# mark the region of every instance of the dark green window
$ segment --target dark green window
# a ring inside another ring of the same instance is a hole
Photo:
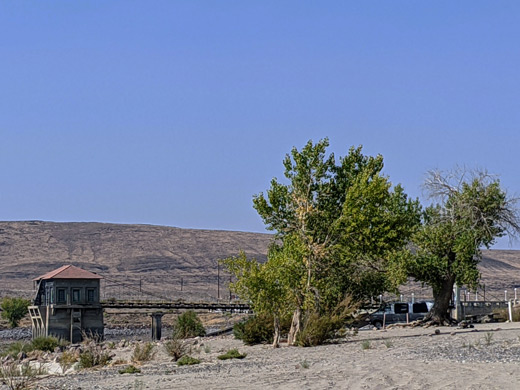
[[[57,291],[57,303],[66,303],[66,289],[64,288],[58,288]]]
[[[72,301],[73,303],[77,303],[81,301],[81,296],[80,289],[78,288],[73,288],[72,291]]]
[[[96,300],[96,289],[94,288],[88,288],[87,291],[87,302],[90,303],[94,303]]]

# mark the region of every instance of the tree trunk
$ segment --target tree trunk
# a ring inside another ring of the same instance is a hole
[[[291,326],[288,336],[287,343],[287,345],[294,345],[296,341],[297,336],[300,331],[301,325],[301,308],[297,307],[293,315]]]
[[[440,286],[433,288],[434,304],[431,310],[424,320],[426,322],[430,322],[434,324],[443,325],[447,325],[451,324],[452,320],[449,311],[449,304],[452,297],[455,280],[455,276],[451,276],[441,282]]]
[[[277,348],[279,347],[280,335],[280,321],[278,316],[276,314],[274,317],[274,331],[273,344],[273,348]]]

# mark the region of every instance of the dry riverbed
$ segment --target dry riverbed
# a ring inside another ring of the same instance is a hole
[[[111,365],[103,368],[79,371],[65,375],[58,375],[42,378],[37,384],[43,389],[261,389],[439,389],[518,389],[520,385],[520,323],[476,324],[474,329],[440,328],[427,328],[376,330],[365,330],[338,343],[311,348],[284,347],[277,349],[264,345],[247,347],[231,336],[210,337],[188,340],[191,348],[191,355],[201,360],[201,364],[178,367],[165,352],[163,342],[156,343],[156,355],[152,361],[139,366],[141,374],[118,374],[119,369],[127,366],[134,348],[132,344],[122,347],[120,342],[113,350],[114,355]],[[242,360],[218,360],[217,356],[233,348],[237,348],[248,356]]]

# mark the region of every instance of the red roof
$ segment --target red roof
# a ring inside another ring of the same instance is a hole
[[[72,265],[64,265],[64,266],[33,279],[35,281],[53,279],[102,279],[102,277],[96,274],[82,269]]]

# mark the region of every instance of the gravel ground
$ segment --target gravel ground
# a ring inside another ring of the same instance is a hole
[[[367,330],[338,343],[311,348],[284,347],[276,349],[264,345],[248,347],[229,336],[212,337],[188,340],[192,355],[202,361],[200,365],[179,367],[166,354],[162,343],[157,343],[157,353],[153,361],[141,365],[141,374],[119,374],[117,370],[128,365],[134,346],[116,348],[112,365],[101,369],[82,371],[70,374],[45,378],[39,381],[40,389],[116,389],[280,389],[378,389],[382,390],[415,389],[518,389],[520,382],[520,324],[477,324],[475,329],[437,328],[390,329],[381,331]],[[246,359],[221,361],[216,356],[234,347],[247,354]]]
[[[114,361],[121,361],[103,369],[82,371],[67,375],[44,378],[39,383],[40,389],[100,389],[262,389],[378,389],[382,390],[415,389],[518,389],[520,381],[520,324],[477,324],[475,329],[437,328],[392,329],[383,331],[367,330],[338,343],[311,348],[284,347],[277,349],[264,345],[248,347],[230,336],[212,337],[189,340],[191,355],[200,359],[203,363],[193,366],[178,366],[166,355],[162,343],[157,344],[157,353],[153,361],[142,365],[140,374],[119,374],[117,370],[129,364],[133,346],[116,348]],[[216,356],[232,348],[237,348],[248,355],[245,359],[221,361]]]

